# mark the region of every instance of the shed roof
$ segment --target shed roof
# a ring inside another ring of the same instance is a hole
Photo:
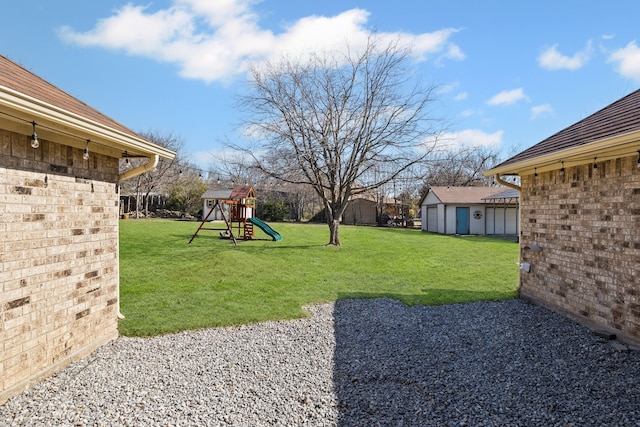
[[[393,197],[381,196],[372,191],[368,192],[361,193],[351,196],[350,199],[351,201],[360,200],[365,200],[370,201],[376,203],[380,202],[380,203],[389,205],[394,204],[400,204],[402,199],[398,198],[394,199]]]
[[[73,145],[82,147],[88,138],[93,144],[112,155],[120,155],[126,151],[129,156],[141,155],[146,157],[156,154],[166,158],[173,158],[176,153],[152,143],[120,123],[67,93],[4,56],[0,55],[0,114],[0,118],[15,123],[15,131],[31,134],[31,121],[38,125],[38,133],[41,137],[50,138],[52,133],[57,134],[56,140]]]
[[[234,189],[227,188],[225,189],[208,189],[201,197],[201,199],[221,199],[219,200],[225,199],[223,200],[231,199],[231,194],[233,190]]]
[[[484,198],[483,200],[489,200],[506,199],[510,199],[519,198],[519,191],[514,189],[510,189],[500,193],[489,196]]]
[[[536,165],[536,160],[540,160],[536,166],[540,166],[540,162],[555,163],[554,168],[561,168],[560,160],[566,162],[565,167],[571,162],[578,164],[593,161],[596,155],[630,155],[640,147],[640,90],[636,90],[596,112],[508,159],[485,173],[485,175],[500,173],[516,172],[526,166],[530,169]]]
[[[201,197],[201,199],[233,200],[238,200],[244,198],[251,197],[255,197],[255,193],[253,187],[249,186],[237,186],[233,188],[228,188],[208,189]]]
[[[458,187],[434,186],[428,191],[439,199],[441,203],[473,204],[476,203],[480,204],[484,203],[483,199],[493,195],[501,193],[505,191],[505,187]]]

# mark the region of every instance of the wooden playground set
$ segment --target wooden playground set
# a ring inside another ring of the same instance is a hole
[[[255,190],[250,186],[237,186],[232,189],[211,189],[203,194],[203,219],[199,227],[189,241],[190,244],[201,230],[220,231],[220,238],[231,239],[235,245],[238,239],[247,240],[254,240],[254,226],[258,227],[274,241],[278,241],[282,239],[281,235],[267,224],[254,216],[256,204]],[[223,220],[225,227],[214,227],[216,220]]]

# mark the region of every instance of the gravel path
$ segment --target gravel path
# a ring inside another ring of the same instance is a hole
[[[521,300],[428,307],[408,307],[392,299],[344,300],[335,303],[311,307],[312,316],[305,319],[188,332],[146,339],[120,338],[0,406],[0,425],[19,426],[41,425],[64,426],[122,425],[131,426],[300,426],[640,426],[640,351],[621,352],[580,325]]]

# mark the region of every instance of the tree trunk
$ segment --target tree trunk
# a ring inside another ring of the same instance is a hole
[[[140,207],[140,192],[138,191],[136,191],[136,197],[135,218],[138,219],[139,219]]]
[[[328,223],[330,231],[330,240],[328,244],[328,245],[339,246],[340,246],[339,231],[339,221],[340,220],[336,219],[329,218]]]

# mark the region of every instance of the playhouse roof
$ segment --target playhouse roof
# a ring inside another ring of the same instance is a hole
[[[253,187],[249,186],[238,186],[233,189],[233,190],[231,194],[231,198],[234,199],[240,199],[250,197],[255,197],[255,193]]]

